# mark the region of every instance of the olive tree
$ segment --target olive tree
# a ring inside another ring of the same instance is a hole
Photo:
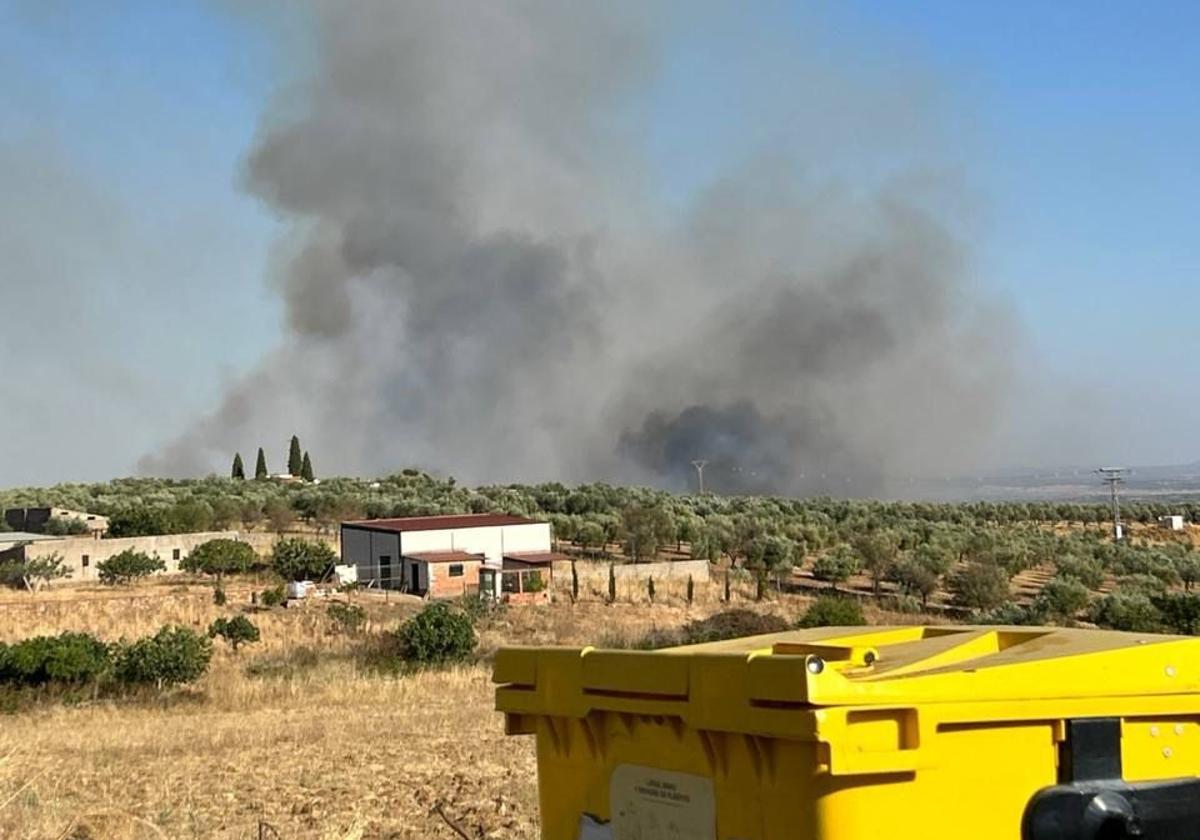
[[[246,572],[256,560],[255,552],[249,544],[238,540],[221,538],[208,541],[194,548],[189,555],[180,562],[180,569],[184,571],[208,575],[216,578],[219,588],[224,575]]]

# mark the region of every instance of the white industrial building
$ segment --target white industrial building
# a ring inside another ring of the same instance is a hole
[[[1167,530],[1176,531],[1183,531],[1185,528],[1184,517],[1181,515],[1167,515],[1160,516],[1158,520],[1161,527]]]
[[[524,593],[527,583],[541,593],[548,581],[553,560],[562,558],[552,552],[550,524],[503,513],[411,517],[347,522],[341,525],[342,564],[355,567],[359,583],[369,586],[399,590],[426,597],[453,597],[482,589],[498,598],[504,593]]]

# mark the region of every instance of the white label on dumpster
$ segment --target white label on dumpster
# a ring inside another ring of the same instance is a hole
[[[705,777],[634,765],[619,765],[612,773],[610,787],[613,840],[716,840],[715,800],[712,779]]]
[[[600,821],[589,814],[582,814],[576,840],[612,840],[613,836],[610,823]]]

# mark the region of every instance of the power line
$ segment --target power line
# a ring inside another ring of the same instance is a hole
[[[1113,541],[1120,541],[1124,535],[1120,517],[1119,486],[1124,483],[1123,475],[1127,468],[1097,468],[1096,473],[1100,475],[1102,481],[1108,485],[1110,489],[1113,523]]]

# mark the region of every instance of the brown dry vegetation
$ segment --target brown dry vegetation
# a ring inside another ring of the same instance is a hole
[[[235,655],[219,644],[211,670],[197,686],[166,697],[81,703],[27,702],[0,718],[0,838],[452,838],[457,835],[431,809],[438,804],[473,837],[533,838],[537,836],[536,765],[531,739],[503,737],[501,717],[493,711],[487,662],[448,671],[394,677],[362,668],[350,654],[363,641],[334,634],[320,602],[303,607],[253,612],[263,640]],[[228,586],[230,606],[214,607],[209,587],[157,580],[125,590],[65,588],[34,596],[13,592],[0,595],[0,639],[9,640],[67,629],[86,629],[108,639],[146,634],[171,621],[203,628],[216,616],[248,607],[250,584]],[[481,623],[481,656],[506,643],[581,644],[636,638],[653,629],[670,629],[721,610],[719,583],[696,585],[696,604],[684,603],[682,581],[661,581],[652,607],[640,587],[624,587],[618,604],[560,599],[549,607],[509,609]],[[413,599],[359,597],[370,613],[368,633],[395,625],[420,607]],[[795,618],[806,602],[788,595],[753,605],[745,589],[735,605]]]

